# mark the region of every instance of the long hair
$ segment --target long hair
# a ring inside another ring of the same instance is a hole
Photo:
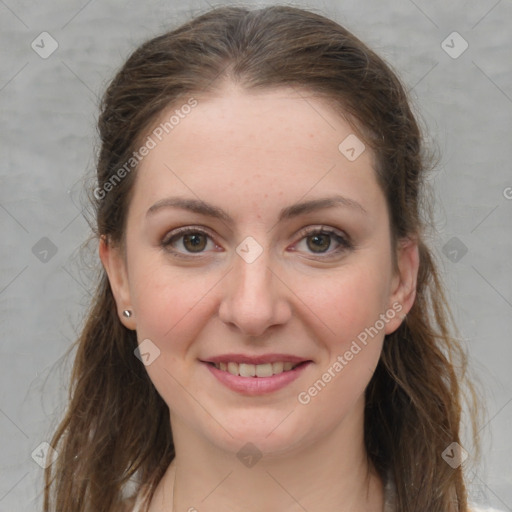
[[[425,179],[428,168],[423,138],[403,85],[388,65],[355,36],[335,22],[310,11],[281,5],[254,10],[238,7],[217,8],[195,18],[176,29],[142,44],[130,57],[111,82],[104,95],[98,124],[101,144],[97,164],[97,191],[92,198],[95,210],[95,234],[113,244],[122,244],[127,210],[136,172],[136,166],[112,187],[107,186],[130,158],[164,108],[184,102],[194,94],[214,92],[227,79],[248,90],[263,90],[286,86],[312,93],[327,100],[346,118],[375,155],[375,174],[387,201],[393,241],[412,236],[419,241],[420,261],[416,300],[404,323],[393,334],[386,336],[380,361],[366,390],[365,441],[368,458],[383,478],[391,475],[396,485],[397,512],[467,512],[467,498],[462,468],[449,465],[441,456],[450,443],[459,442],[466,356],[452,331],[451,318],[434,255],[426,243],[428,219],[425,215]],[[103,270],[84,327],[76,344],[77,351],[72,372],[67,410],[50,443],[60,456],[45,472],[44,512],[62,511],[83,512],[120,510],[128,483],[136,481],[136,491],[148,484],[151,497],[175,454],[168,410],[133,351],[138,347],[135,333],[121,325],[108,279]]]

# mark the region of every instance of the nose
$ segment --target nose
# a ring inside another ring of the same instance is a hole
[[[224,283],[222,299],[219,308],[219,317],[225,323],[238,329],[242,334],[252,337],[258,337],[265,333],[270,327],[285,324],[291,316],[291,305],[287,295],[288,289],[273,270],[269,266],[268,252],[264,251],[256,260],[249,263],[237,254],[234,255],[234,261],[232,271],[228,273],[227,279]]]

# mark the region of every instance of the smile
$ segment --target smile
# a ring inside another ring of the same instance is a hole
[[[272,362],[258,362],[258,364],[246,362],[235,362],[223,357],[224,361],[200,361],[215,379],[219,383],[233,391],[243,395],[250,396],[265,395],[282,389],[289,385],[301,375],[312,362],[311,360],[300,360],[298,357],[294,362],[283,360],[277,360],[277,358]]]
[[[211,363],[218,369],[222,371],[228,372],[232,375],[243,377],[271,377],[294,369],[302,363],[283,362],[279,362],[259,364],[253,364],[230,362],[227,363],[223,362]]]

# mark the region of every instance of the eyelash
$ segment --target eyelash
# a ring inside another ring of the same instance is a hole
[[[318,256],[322,259],[326,259],[333,256],[353,248],[353,245],[350,239],[347,235],[342,235],[339,231],[332,228],[322,226],[320,227],[308,227],[301,230],[297,235],[300,237],[299,242],[309,237],[317,235],[330,235],[338,245],[338,247],[330,252],[322,253],[310,253],[313,255]],[[328,256],[322,256],[323,254]]]
[[[210,233],[202,229],[197,227],[189,226],[190,227],[179,228],[173,231],[167,236],[165,236],[161,243],[162,247],[177,257],[192,259],[190,258],[196,258],[192,252],[185,254],[172,248],[172,244],[175,240],[183,237],[189,234],[199,234],[204,235],[212,240],[213,238]],[[201,252],[196,253],[201,255]]]
[[[306,238],[317,235],[331,235],[339,245],[336,249],[329,252],[309,253],[317,256],[321,259],[327,259],[327,257],[321,255],[326,254],[331,257],[354,247],[348,236],[343,236],[335,229],[322,226],[323,227],[308,227],[301,230],[298,234],[300,237],[299,243]],[[161,246],[167,251],[178,257],[191,259],[196,257],[193,252],[185,254],[172,248],[172,244],[178,239],[190,234],[200,234],[209,238],[213,241],[211,234],[203,229],[198,227],[188,226],[190,227],[179,228],[170,233],[161,241]],[[201,255],[204,251],[200,251],[195,254]]]

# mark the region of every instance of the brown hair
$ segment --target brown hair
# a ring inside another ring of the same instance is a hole
[[[163,110],[192,94],[210,93],[227,79],[248,90],[291,86],[300,91],[310,91],[332,102],[341,114],[346,116],[375,155],[376,176],[386,197],[394,241],[411,236],[419,240],[420,262],[416,300],[404,323],[386,339],[380,361],[366,391],[365,440],[369,459],[384,479],[389,475],[396,481],[397,512],[467,512],[467,498],[461,466],[453,469],[440,455],[451,442],[458,442],[463,397],[460,385],[466,365],[465,353],[450,332],[450,314],[432,253],[424,243],[427,224],[423,206],[426,165],[421,134],[402,85],[386,63],[345,28],[320,15],[294,7],[276,6],[256,10],[237,7],[216,8],[167,33],[145,43],[133,53],[109,85],[102,102],[99,123],[101,146],[97,166],[98,187],[102,190],[127,160]],[[137,348],[136,334],[122,326],[107,277],[103,271],[87,320],[77,344],[67,412],[50,442],[60,456],[45,472],[44,511],[68,511],[117,510],[121,506],[127,481],[136,479],[137,485],[148,484],[151,496],[173,458],[174,450],[168,410],[133,351]],[[112,244],[121,244],[135,172],[130,172],[100,198],[94,197],[97,236],[104,236]]]

